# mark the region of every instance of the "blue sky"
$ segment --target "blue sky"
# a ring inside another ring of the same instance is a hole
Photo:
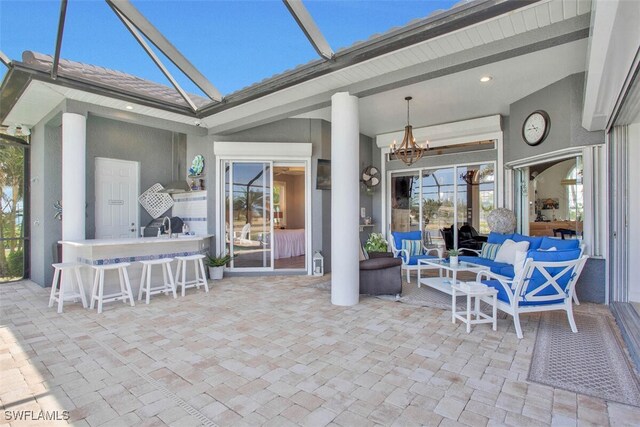
[[[319,57],[280,0],[248,1],[221,1],[215,0],[183,1],[133,0],[134,4],[224,95]],[[114,69],[168,85],[167,81],[103,0],[69,0],[61,57]],[[429,15],[433,10],[450,8],[456,1],[448,0],[382,1],[306,0],[305,4],[334,51],[375,34]],[[0,48],[10,59],[21,60],[23,50],[54,54],[60,1],[0,0]],[[202,93],[168,62],[164,61],[181,85],[191,93]],[[0,65],[0,76],[4,77],[7,68]]]

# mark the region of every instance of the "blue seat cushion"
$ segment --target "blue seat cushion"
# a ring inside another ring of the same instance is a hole
[[[395,248],[399,250],[402,249],[402,240],[422,240],[422,233],[418,230],[419,231],[403,232],[392,232],[392,237],[394,240]]]
[[[515,277],[514,266],[509,264],[505,266],[500,268],[498,272],[495,274],[498,274],[511,278]]]
[[[488,235],[487,242],[490,243],[496,243],[501,244],[508,239],[512,238],[513,234],[503,234],[494,232],[490,232],[489,237]]]
[[[540,249],[549,249],[553,247],[560,251],[563,250],[578,249],[581,242],[577,239],[571,239],[563,240],[559,238],[547,237],[543,237],[540,247]]]
[[[438,259],[438,257],[429,255],[413,255],[415,256],[410,256],[409,261],[406,265],[416,265],[418,264],[418,260],[425,259]]]
[[[518,233],[514,233],[511,238],[512,240],[516,242],[527,241],[529,242],[529,250],[535,250],[539,249],[541,244],[543,240],[543,237],[535,237],[523,235]],[[556,248],[559,249],[561,248]]]
[[[501,274],[500,271],[502,268],[510,266],[510,264],[497,262],[493,260],[486,258],[471,256],[459,256],[459,261],[468,262],[481,265],[489,268],[492,272],[497,274]]]
[[[508,304],[511,304],[507,292],[498,280],[485,280],[481,282],[488,286],[495,288],[498,292],[497,299]],[[561,303],[565,300],[562,297],[561,299],[542,302],[538,302],[520,301],[518,306],[547,305]]]

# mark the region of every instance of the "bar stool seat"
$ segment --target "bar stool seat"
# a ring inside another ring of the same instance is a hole
[[[175,283],[177,287],[182,286],[181,295],[185,297],[185,289],[196,287],[198,290],[200,286],[204,286],[205,292],[209,292],[209,289],[204,268],[203,261],[206,255],[199,254],[186,256],[177,256],[178,264],[176,272],[176,278]],[[195,280],[186,281],[186,270],[188,261],[194,261],[195,276]]]
[[[138,301],[142,300],[143,292],[146,292],[146,304],[149,304],[151,295],[162,293],[169,294],[170,291],[173,295],[173,299],[177,297],[175,288],[175,284],[170,263],[174,260],[171,258],[164,258],[160,259],[139,261],[143,266],[138,297]],[[163,276],[163,284],[155,287],[151,287],[151,271],[153,265],[161,265]]]
[[[93,309],[96,301],[98,302],[98,313],[102,313],[103,303],[113,301],[122,300],[125,304],[128,298],[132,307],[135,305],[127,270],[131,263],[114,263],[116,264],[94,265],[92,267],[95,271],[94,281],[90,308]],[[104,295],[104,275],[106,270],[115,270],[118,269],[120,288],[120,292]]]
[[[52,264],[54,270],[54,274],[49,302],[49,307],[53,307],[54,302],[58,301],[57,313],[63,313],[63,304],[65,300],[72,300],[76,303],[79,297],[85,309],[88,306],[80,273],[81,264],[73,262],[59,263]],[[72,289],[68,289],[65,285],[65,277],[67,272],[73,272],[68,281]],[[75,277],[75,284],[78,290],[74,293],[74,275]]]

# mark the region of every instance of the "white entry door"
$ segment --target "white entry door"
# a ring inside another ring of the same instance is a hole
[[[138,206],[137,199],[139,191],[139,166],[138,162],[104,158],[95,158],[95,230],[95,238],[125,238],[137,236],[138,222]]]

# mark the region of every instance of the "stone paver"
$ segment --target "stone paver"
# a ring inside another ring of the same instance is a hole
[[[328,281],[329,277],[227,277],[213,284],[208,294],[194,290],[183,298],[154,297],[150,305],[107,304],[102,315],[68,303],[62,316],[47,307],[48,290],[26,281],[0,286],[0,403],[5,411],[42,411],[67,416],[74,425],[175,425],[304,426],[409,425],[470,426],[513,425],[632,425],[640,420],[640,409],[526,381],[539,319],[539,315],[521,316],[525,339],[517,340],[511,318],[500,319],[495,333],[488,325],[476,326],[469,335],[461,324],[453,325],[447,310],[412,306],[364,296],[356,307],[331,306],[329,292],[313,285]],[[3,418],[1,425],[45,425]],[[601,310],[597,306],[582,304],[577,310]],[[65,420],[46,425],[68,424]]]

